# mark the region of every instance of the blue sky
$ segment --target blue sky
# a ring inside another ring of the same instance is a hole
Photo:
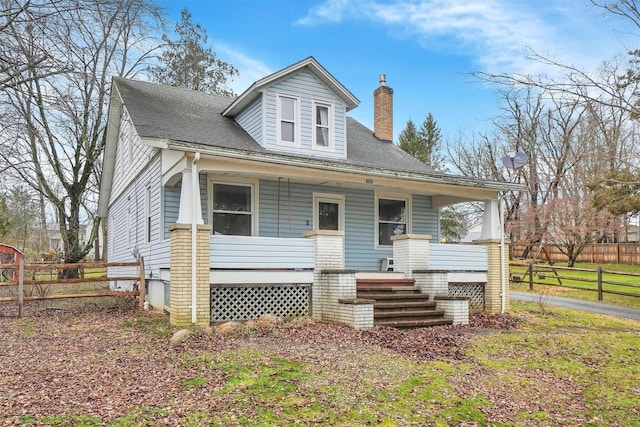
[[[499,113],[498,99],[494,90],[467,74],[475,71],[500,72],[555,73],[538,64],[525,60],[521,53],[528,48],[564,63],[590,70],[636,46],[637,41],[627,21],[604,15],[587,0],[403,0],[366,1],[353,0],[163,0],[172,20],[179,20],[181,8],[187,6],[193,16],[192,20],[201,24],[207,31],[210,44],[218,55],[238,68],[240,75],[230,86],[239,94],[255,80],[312,55],[362,102],[349,114],[372,129],[373,105],[372,93],[378,85],[378,74],[387,74],[387,84],[394,89],[394,133],[396,137],[411,117],[418,126],[430,111],[446,137],[454,139],[462,132],[467,136],[491,130],[491,118]]]

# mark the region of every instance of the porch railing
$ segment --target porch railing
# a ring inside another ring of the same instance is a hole
[[[432,244],[429,245],[429,268],[434,270],[465,271],[487,271],[488,267],[487,247],[476,245],[448,244]]]
[[[241,236],[211,235],[210,240],[210,269],[274,269],[309,270],[314,268],[313,243],[311,239],[295,238],[284,238]]]

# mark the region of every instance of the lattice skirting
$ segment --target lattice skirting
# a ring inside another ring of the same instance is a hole
[[[310,316],[311,285],[305,284],[283,284],[277,285],[271,284],[265,285],[250,284],[246,285],[211,285],[211,323],[215,323],[227,321],[256,319],[265,314],[286,318],[305,316]]]
[[[448,292],[450,296],[462,296],[470,298],[469,307],[472,310],[484,310],[485,294],[485,283],[449,283]]]

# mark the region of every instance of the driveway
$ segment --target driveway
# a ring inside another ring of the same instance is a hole
[[[640,321],[640,310],[632,308],[625,307],[602,303],[554,296],[545,297],[549,305],[562,307],[602,314],[636,320]],[[512,300],[518,300],[532,302],[537,302],[539,295],[534,293],[518,292],[510,291],[509,295]]]

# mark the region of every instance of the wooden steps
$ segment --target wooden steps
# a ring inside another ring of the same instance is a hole
[[[402,328],[413,328],[452,324],[453,320],[444,316],[444,311],[437,309],[435,301],[430,301],[428,295],[422,294],[413,279],[383,278],[374,279],[357,279],[357,297],[374,300],[374,325]]]

